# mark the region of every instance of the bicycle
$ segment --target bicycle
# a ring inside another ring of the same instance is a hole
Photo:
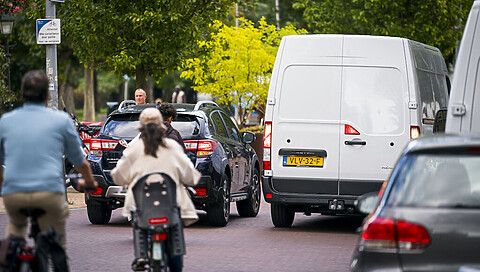
[[[52,260],[51,252],[47,252],[47,256],[43,256],[43,258],[39,258],[38,254],[38,242],[39,234],[48,237],[45,239],[59,239],[52,242],[60,247],[63,252],[63,249],[60,244],[60,235],[51,228],[48,230],[41,233],[38,218],[45,214],[45,210],[38,208],[26,208],[19,211],[30,220],[30,231],[28,237],[33,239],[35,245],[31,246],[22,238],[17,240],[19,250],[15,252],[12,261],[19,261],[10,267],[19,268],[13,271],[25,272],[36,271],[59,271],[68,271],[65,260],[65,266],[55,264]],[[70,174],[65,177],[70,181],[65,183],[65,189],[70,185],[80,192],[90,192],[96,189],[92,187],[88,187],[81,190],[78,185],[78,180],[82,178],[80,174]]]
[[[144,271],[147,269],[154,272],[161,271],[169,271],[169,261],[172,256],[180,256],[185,254],[185,244],[183,232],[183,224],[180,217],[180,210],[177,204],[176,195],[176,183],[166,173],[159,171],[148,173],[140,177],[132,188],[132,192],[136,203],[136,208],[132,215],[132,227],[137,231],[142,231],[146,232],[148,245],[147,256],[145,263],[145,267],[131,267],[135,271]],[[145,246],[136,241],[135,247]]]

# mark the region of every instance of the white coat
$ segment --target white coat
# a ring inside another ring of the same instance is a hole
[[[130,217],[130,208],[135,206],[133,194],[131,189],[139,177],[149,172],[156,171],[163,171],[173,179],[177,185],[176,196],[177,194],[177,202],[180,207],[182,218],[186,226],[192,224],[199,219],[194,206],[185,188],[181,183],[192,186],[196,185],[201,176],[185,153],[182,147],[174,140],[164,137],[165,147],[159,146],[157,153],[157,158],[145,154],[143,140],[139,140],[129,146],[124,150],[123,155],[118,162],[116,167],[110,172],[115,184],[128,187],[125,203],[121,214],[126,217]]]

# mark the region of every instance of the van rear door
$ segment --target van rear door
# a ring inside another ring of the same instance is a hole
[[[379,190],[382,181],[386,179],[393,168],[398,157],[404,147],[409,140],[408,93],[403,42],[401,39],[380,39],[376,36],[369,39],[355,39],[355,37],[345,37],[345,50],[342,83],[340,147],[339,180],[339,195],[359,195],[369,192]]]
[[[276,92],[272,126],[272,147],[271,152],[273,177],[272,184],[276,191],[290,193],[323,194],[338,194],[339,131],[341,80],[341,51],[342,37],[332,36],[321,39],[312,38],[308,40],[300,38],[288,37],[281,62],[279,84],[275,85],[281,87]],[[321,162],[314,158],[323,157]]]

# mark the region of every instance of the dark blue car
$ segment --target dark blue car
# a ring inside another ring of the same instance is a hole
[[[196,168],[202,175],[199,184],[195,187],[196,195],[192,194],[192,199],[197,209],[205,210],[210,224],[216,226],[225,226],[228,222],[230,214],[230,202],[236,201],[238,213],[245,217],[253,217],[258,214],[261,196],[259,175],[260,167],[259,162],[254,150],[249,144],[255,140],[255,134],[248,132],[240,133],[228,114],[215,104],[211,102],[200,102],[195,105],[191,104],[172,104],[177,108],[178,118],[172,122],[172,126],[179,131],[183,139],[187,154]],[[92,167],[93,174],[100,187],[86,200],[88,216],[91,223],[96,224],[104,224],[109,222],[112,210],[123,206],[126,192],[123,188],[114,184],[110,172],[116,165],[128,143],[138,134],[139,118],[141,111],[147,107],[154,107],[154,104],[131,106],[112,112],[104,123],[99,135],[91,143],[88,159]]]

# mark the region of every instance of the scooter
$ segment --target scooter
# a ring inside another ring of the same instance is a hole
[[[169,261],[174,256],[181,256],[185,254],[185,242],[183,232],[183,224],[180,215],[180,209],[177,203],[176,196],[176,184],[169,175],[160,171],[148,173],[140,177],[132,188],[132,192],[135,200],[136,206],[132,213],[132,226],[134,230],[134,235],[145,235],[146,233],[146,239],[134,239],[134,244],[136,252],[143,250],[147,251],[146,261],[144,267],[131,267],[137,271],[169,271]],[[144,238],[145,236],[136,236]]]

